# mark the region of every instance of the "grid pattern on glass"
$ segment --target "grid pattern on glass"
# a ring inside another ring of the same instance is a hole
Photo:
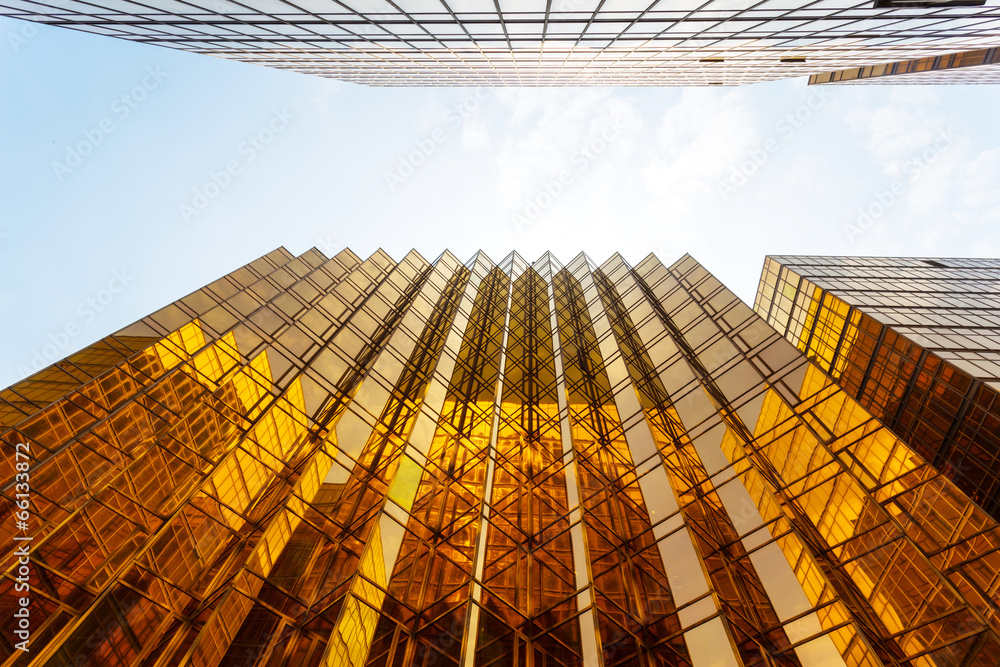
[[[0,0],[1,15],[369,85],[574,85],[734,85],[788,78],[993,47],[1000,43],[1000,7],[874,8],[870,0],[685,0],[671,3],[627,0],[493,0],[211,0]]]
[[[1000,289],[1000,259],[970,259],[805,257],[770,257],[766,260],[757,294],[755,309],[841,386],[994,516],[1000,515],[1000,402],[996,399],[1000,380]]]
[[[787,667],[990,664],[999,651],[1000,528],[914,448],[901,441],[688,255],[668,268],[652,255],[633,268],[617,255],[598,267],[583,254],[564,266],[548,254],[531,264],[514,253],[497,265],[481,252],[465,264],[447,252],[431,263],[413,251],[398,262],[379,252],[363,260],[346,250],[330,260],[314,249],[297,258],[277,250],[93,346],[102,356],[65,361],[7,390],[3,444],[6,479],[13,479],[14,443],[31,445],[33,498],[32,665],[454,665],[628,665]],[[7,566],[0,588],[0,613],[12,613],[16,564]],[[14,483],[4,485],[5,535],[13,532]],[[69,389],[49,379],[79,368],[89,372]],[[9,637],[0,644],[5,665],[19,661]]]
[[[951,54],[930,58],[921,58],[811,75],[808,84],[847,83],[886,83],[906,85],[943,84],[987,84],[1000,82],[1000,47]]]

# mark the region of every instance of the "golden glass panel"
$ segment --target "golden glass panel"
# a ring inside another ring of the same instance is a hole
[[[960,474],[893,430],[919,423],[940,434],[962,408],[989,425],[990,399],[950,365],[926,359],[906,341],[773,260],[766,262],[756,307],[785,322],[795,344],[817,361],[809,364],[689,256],[666,268],[652,255],[634,268],[617,255],[598,267],[583,255],[564,268],[548,254],[532,265],[514,254],[497,265],[482,253],[466,264],[447,253],[431,263],[412,253],[399,263],[380,252],[364,261],[347,251],[330,260],[313,250],[297,259],[279,250],[3,393],[4,444],[6,536],[14,537],[16,442],[30,443],[32,492],[32,664],[303,666],[615,665],[950,666],[993,667],[1000,644],[1000,533],[994,520],[951,481]],[[0,591],[0,613],[13,617],[17,564],[9,564]],[[892,427],[866,411],[870,405],[898,410]],[[19,660],[8,638],[0,653],[11,665]]]

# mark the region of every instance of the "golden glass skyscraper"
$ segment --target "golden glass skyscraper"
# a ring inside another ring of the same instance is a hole
[[[514,253],[497,264],[481,252],[465,262],[446,252],[432,262],[413,252],[396,262],[381,251],[364,260],[346,250],[330,260],[314,249],[296,258],[281,248],[1,393],[7,543],[28,545],[29,557],[7,561],[0,612],[30,638],[3,633],[3,665],[202,666],[691,666],[993,666],[1000,654],[1000,532],[992,519],[688,255],[668,267],[651,255],[633,267],[617,254],[598,266],[583,254],[564,265],[547,253],[531,264]]]
[[[838,382],[840,386],[968,494],[995,518],[1000,517],[1000,340],[1000,260],[988,258],[921,258],[777,256],[766,259],[756,299],[756,311]]]

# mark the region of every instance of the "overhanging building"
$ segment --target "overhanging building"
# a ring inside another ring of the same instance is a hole
[[[989,48],[931,57],[926,57],[817,74],[810,76],[809,84],[830,84],[841,83],[860,84],[864,83],[914,85],[945,84],[987,84],[1000,82],[1000,48]]]
[[[368,85],[432,85],[487,86],[526,85],[593,86],[738,85],[810,75],[812,83],[1000,83],[994,52],[1000,45],[1000,7],[975,0],[655,0],[309,0],[0,0],[0,15]]]
[[[330,260],[314,249],[296,258],[281,248],[0,393],[6,543],[30,550],[30,558],[5,560],[0,615],[10,620],[27,608],[31,653],[22,653],[11,631],[0,638],[2,665],[201,666],[599,666],[990,667],[1000,654],[1000,531],[993,520],[915,449],[898,438],[688,255],[667,268],[651,255],[632,268],[617,254],[599,267],[582,254],[565,266],[547,254],[531,264],[514,254],[497,264],[481,253],[464,263],[447,252],[431,262],[413,251],[397,263],[381,251],[364,260],[346,250]]]
[[[978,259],[776,256],[765,261],[755,305],[756,311],[838,383],[841,387],[995,517],[1000,515],[1000,259]]]

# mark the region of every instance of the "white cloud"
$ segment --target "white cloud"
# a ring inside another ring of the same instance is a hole
[[[490,136],[484,119],[480,116],[476,116],[465,120],[462,129],[462,144],[465,149],[472,150],[489,146],[491,142]]]
[[[600,156],[602,160],[611,154],[620,155],[632,146],[628,139],[642,131],[642,117],[632,104],[607,90],[590,89],[576,90],[560,90],[526,89],[501,92],[498,97],[510,112],[504,128],[505,140],[495,157],[497,203],[515,210],[520,208],[525,199],[533,196],[548,182],[567,172],[575,174],[588,167]]]
[[[324,79],[320,79],[313,82],[312,88],[314,92],[310,100],[318,113],[327,116],[332,115],[336,104],[336,99],[347,84],[339,81]]]
[[[741,90],[725,92],[708,89],[684,89],[679,103],[668,109],[663,118],[656,136],[658,154],[652,158],[642,172],[647,191],[654,196],[669,200],[675,210],[689,210],[692,197],[716,196],[717,184],[747,155],[747,151],[761,144],[756,125],[756,114],[749,103],[747,94]]]
[[[938,111],[939,101],[934,93],[925,89],[899,87],[891,90],[887,96],[882,96],[883,103],[874,105],[859,105],[849,110],[844,116],[849,126],[861,135],[865,145],[884,172],[892,176],[899,176],[905,169],[907,162],[918,155],[949,129],[948,119]]]
[[[997,207],[1000,203],[1000,153],[997,148],[980,151],[977,156],[966,163],[959,176],[959,201],[963,207]]]

